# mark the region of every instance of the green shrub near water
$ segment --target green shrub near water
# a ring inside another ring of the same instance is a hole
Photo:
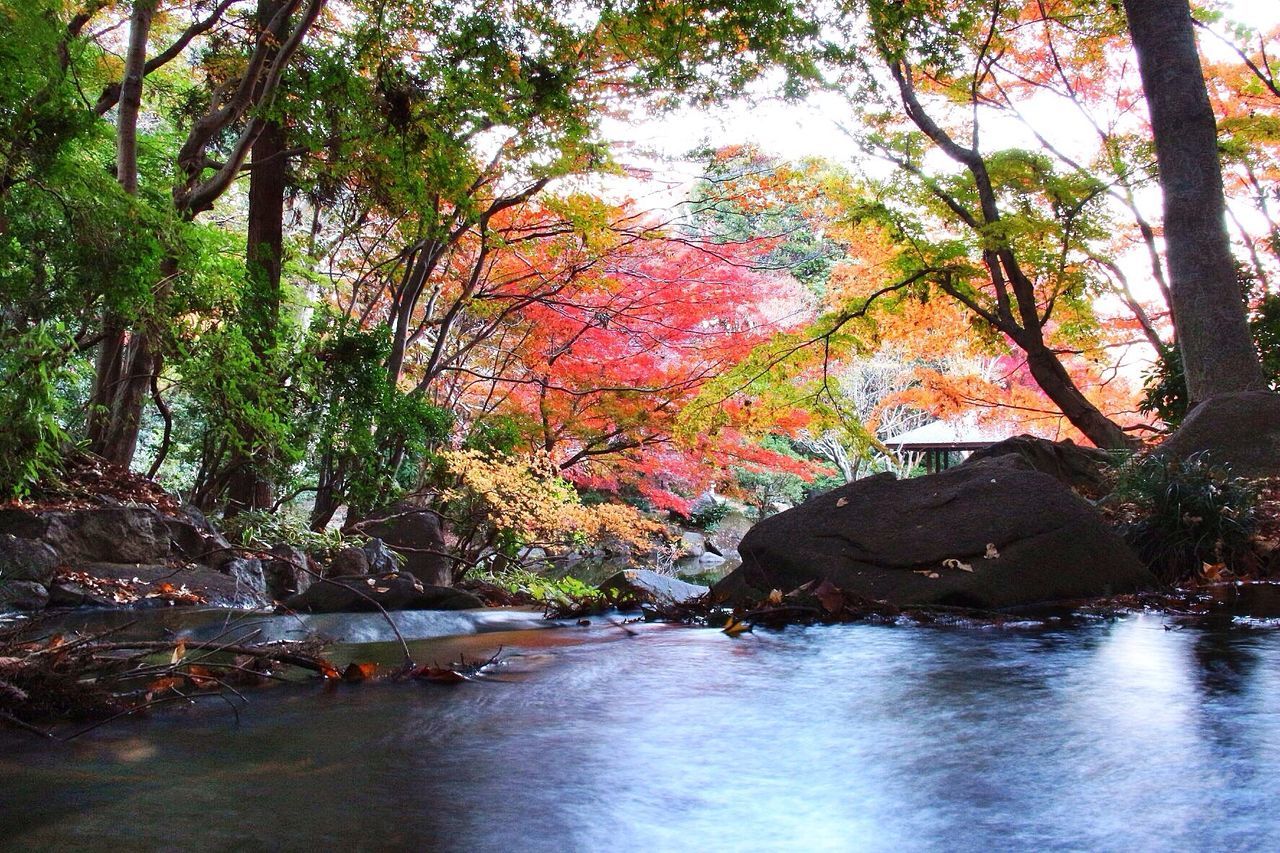
[[[1113,499],[1136,506],[1141,516],[1123,531],[1126,540],[1162,583],[1174,584],[1194,578],[1204,563],[1223,564],[1235,570],[1250,549],[1249,539],[1253,531],[1257,493],[1247,480],[1233,476],[1227,466],[1213,463],[1207,454],[1197,454],[1183,461],[1168,460],[1154,455],[1133,461],[1121,471]]]
[[[220,525],[224,533],[232,540],[250,548],[266,549],[281,544],[295,547],[317,558],[330,558],[346,546],[361,546],[367,538],[357,535],[346,535],[337,530],[312,531],[307,524],[306,519],[283,512],[263,510],[243,511],[222,521]]]
[[[558,606],[573,605],[604,600],[603,594],[596,588],[571,576],[556,578],[547,577],[521,567],[509,567],[476,576],[479,580],[490,583],[516,595],[528,596],[542,604]]]

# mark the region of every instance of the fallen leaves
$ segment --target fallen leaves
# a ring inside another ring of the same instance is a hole
[[[377,664],[368,662],[358,663],[352,661],[343,671],[341,675],[341,680],[346,683],[360,683],[374,678],[377,672],[378,668]]]

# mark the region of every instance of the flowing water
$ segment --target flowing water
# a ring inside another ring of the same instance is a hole
[[[13,734],[0,734],[0,847],[12,849],[584,851],[683,850],[1280,850],[1280,630],[1265,621],[1173,630],[1162,617],[1141,615],[1049,630],[852,625],[763,632],[730,638],[714,630],[608,623],[525,631],[527,615],[493,618],[462,636],[412,641],[419,662],[485,658],[501,647],[504,663],[473,682],[452,686],[419,683],[284,687],[255,691],[238,715],[217,701],[102,728],[67,745],[50,747]],[[376,642],[341,647],[347,658],[394,660],[395,644]],[[348,640],[386,640],[364,617],[352,617]],[[452,629],[408,616],[400,629],[413,638]]]

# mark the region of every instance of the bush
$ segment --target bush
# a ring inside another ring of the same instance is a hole
[[[544,605],[557,607],[592,604],[603,604],[604,596],[599,590],[571,576],[554,579],[520,567],[509,567],[496,571],[492,571],[478,576],[479,580],[499,587],[514,595],[526,597]]]
[[[343,548],[352,545],[359,546],[366,541],[365,537],[344,535],[338,530],[311,531],[304,519],[282,513],[263,510],[241,511],[221,523],[222,531],[232,540],[245,547],[265,550],[277,545],[286,545],[298,548],[315,557],[322,559],[330,558]]]
[[[45,324],[38,324],[21,333],[0,332],[0,420],[4,426],[0,430],[0,500],[26,496],[38,482],[58,473],[71,439],[58,419],[62,403],[58,385],[67,375],[65,342],[60,339],[62,328]]]
[[[696,511],[691,511],[687,519],[690,525],[705,531],[710,531],[730,513],[731,509],[727,502],[713,500]]]
[[[1232,476],[1227,466],[1213,464],[1206,454],[1199,454],[1181,462],[1152,457],[1137,459],[1122,469],[1113,499],[1132,505],[1138,516],[1122,530],[1126,540],[1162,583],[1174,584],[1195,578],[1204,563],[1221,564],[1236,570],[1249,552],[1257,494],[1246,480]]]

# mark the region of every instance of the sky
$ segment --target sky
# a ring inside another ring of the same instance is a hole
[[[821,92],[796,103],[767,98],[729,102],[717,107],[686,108],[655,116],[606,120],[604,129],[621,161],[649,168],[653,175],[646,180],[625,183],[626,191],[643,204],[664,208],[678,204],[700,173],[699,164],[683,158],[693,149],[709,145],[713,147],[735,144],[753,145],[763,152],[789,161],[815,156],[850,164],[857,159],[857,148],[846,129],[852,110],[838,93]],[[1280,0],[1226,0],[1222,4],[1228,17],[1264,31],[1280,24]],[[1225,47],[1214,40],[1202,38],[1202,48],[1214,59],[1230,57]],[[1024,132],[1011,124],[1009,134],[1026,136]],[[1081,138],[1090,138],[1091,132],[1081,124]],[[1047,110],[1060,110],[1056,104]]]

